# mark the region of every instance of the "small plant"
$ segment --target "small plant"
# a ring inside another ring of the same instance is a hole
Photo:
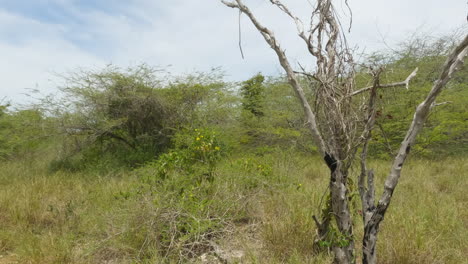
[[[219,142],[215,132],[211,131],[208,129],[195,129],[193,134],[189,136],[189,145],[187,151],[190,160],[194,163],[200,163],[207,167],[207,175],[209,180],[212,181],[213,179],[216,166],[217,162],[221,159],[222,149]]]
[[[190,259],[212,250],[211,241],[222,234],[233,216],[239,214],[231,212],[238,210],[226,197],[226,192],[219,192],[220,186],[214,181],[217,164],[225,152],[225,148],[214,131],[209,128],[184,130],[176,134],[173,140],[174,147],[165,154],[160,155],[158,159],[137,170],[137,173],[145,178],[142,186],[143,194],[150,194],[153,205],[156,210],[153,222],[158,234],[156,239],[160,253],[170,259]]]
[[[215,132],[209,129],[195,129],[182,132],[176,135],[174,141],[174,148],[167,153],[161,154],[157,160],[150,163],[146,166],[140,169],[140,174],[151,177],[151,180],[163,181],[168,177],[171,172],[176,171],[188,175],[193,174],[199,176],[201,180],[206,179],[210,182],[214,181],[214,177],[217,163],[225,152],[223,145],[217,137]]]
[[[263,176],[267,176],[271,175],[272,171],[272,169],[269,165],[262,163],[255,159],[251,158],[243,158],[236,161],[235,164],[243,170],[250,173],[257,173]]]

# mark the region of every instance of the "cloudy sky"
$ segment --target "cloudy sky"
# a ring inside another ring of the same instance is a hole
[[[24,94],[28,88],[40,89],[43,94],[52,92],[60,81],[56,75],[82,68],[98,69],[110,63],[120,66],[136,65],[143,62],[157,66],[170,66],[170,71],[177,73],[187,73],[195,70],[207,71],[214,67],[220,67],[227,73],[226,80],[243,80],[260,71],[273,76],[282,72],[272,52],[249,23],[245,16],[241,19],[243,48],[246,59],[241,58],[238,47],[238,12],[220,4],[219,0],[0,0],[0,101],[4,98],[13,102],[26,102]],[[392,46],[418,31],[434,35],[444,34],[460,28],[466,32],[467,26],[466,18],[468,7],[467,0],[348,0],[353,12],[353,26],[349,39],[353,46],[358,45],[361,50],[371,51],[385,48],[384,39],[388,46]],[[292,61],[307,64],[308,58],[304,52],[302,43],[296,39],[295,26],[265,0],[244,0],[265,24],[274,30]],[[311,0],[284,0],[285,4],[306,20]],[[348,14],[341,0],[336,0],[338,10],[343,10],[342,19],[347,22]]]

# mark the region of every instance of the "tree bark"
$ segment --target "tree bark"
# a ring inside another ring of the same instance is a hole
[[[281,47],[274,34],[271,30],[261,24],[256,18],[249,8],[240,0],[236,0],[232,2],[221,0],[222,3],[231,8],[236,8],[247,16],[269,45],[276,53],[281,66],[285,70],[289,83],[293,88],[297,96],[301,102],[306,119],[306,123],[313,137],[314,142],[318,148],[319,151],[323,156],[327,150],[325,143],[319,130],[317,125],[316,116],[313,112],[311,107],[306,97],[304,90],[301,85],[296,74],[293,69],[284,51]]]
[[[374,173],[366,168],[367,146],[375,123],[376,107],[376,89],[403,86],[408,87],[409,81],[417,74],[417,69],[411,73],[405,81],[380,86],[378,74],[374,75],[374,85],[354,91],[354,64],[345,40],[340,42],[340,28],[338,18],[330,0],[318,0],[317,6],[313,11],[309,30],[305,32],[302,21],[278,0],[269,1],[294,20],[299,35],[306,43],[308,50],[317,60],[317,73],[309,76],[320,82],[320,89],[316,89],[316,98],[320,100],[321,108],[313,110],[310,105],[297,75],[273,32],[259,22],[249,8],[240,0],[221,0],[226,6],[237,9],[247,16],[275,53],[302,105],[306,119],[306,123],[312,135],[313,140],[331,170],[330,183],[330,202],[331,210],[324,216],[325,220],[321,223],[314,217],[321,236],[331,229],[330,218],[335,218],[338,229],[332,247],[336,263],[343,264],[355,263],[352,219],[348,202],[349,196],[347,182],[348,172],[358,147],[363,143],[363,151],[361,157],[361,173],[359,177],[359,191],[362,202],[364,228],[363,249],[363,264],[375,264],[377,260],[376,251],[377,236],[380,224],[390,203],[395,188],[398,182],[403,164],[423,125],[439,93],[461,64],[468,51],[468,35],[462,42],[449,56],[440,76],[425,100],[416,109],[412,123],[393,163],[390,173],[385,182],[383,193],[378,203],[375,205]],[[351,97],[371,91],[363,132],[360,138],[356,125],[358,115],[353,115]],[[342,82],[343,76],[348,76],[347,81]]]
[[[383,193],[376,207],[371,200],[364,196],[364,201],[368,206],[365,211],[364,222],[363,253],[363,264],[373,264],[377,263],[377,258],[376,245],[380,224],[383,220],[400,177],[402,168],[407,157],[410,152],[412,146],[415,142],[417,136],[422,129],[425,122],[430,112],[431,108],[435,106],[435,100],[447,83],[463,63],[464,59],[468,52],[468,34],[463,40],[451,53],[448,57],[442,69],[442,73],[423,102],[416,109],[412,122],[404,140],[402,142],[398,153],[394,160],[390,173],[385,182]],[[373,180],[373,175],[369,174],[368,177]]]
[[[335,262],[339,264],[346,264],[355,263],[354,249],[355,251],[353,236],[353,228],[352,219],[349,208],[348,201],[347,174],[341,170],[341,166],[339,163],[336,170],[331,173],[330,187],[332,208],[339,232],[339,236],[334,243],[332,249],[335,256]]]

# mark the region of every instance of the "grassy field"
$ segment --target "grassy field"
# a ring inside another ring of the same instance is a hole
[[[312,215],[316,214],[326,188],[328,171],[319,159],[288,152],[261,156],[231,157],[219,163],[213,182],[203,181],[194,176],[175,172],[162,182],[152,180],[151,168],[143,168],[136,171],[115,171],[111,173],[49,171],[46,158],[0,163],[0,263],[218,263],[222,259],[243,263],[331,263],[332,258],[325,253],[315,254],[313,249],[314,225]],[[400,183],[381,229],[378,245],[379,263],[467,263],[468,255],[468,180],[468,158],[439,160],[411,160],[405,165]],[[374,161],[369,166],[375,169],[380,185],[389,170],[389,161]],[[360,247],[361,221],[356,212],[357,243]]]

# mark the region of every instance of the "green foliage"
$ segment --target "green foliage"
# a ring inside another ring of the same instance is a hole
[[[370,148],[371,152],[381,158],[393,157],[408,129],[417,105],[422,102],[438,76],[446,55],[452,47],[453,38],[432,39],[425,37],[417,37],[401,45],[401,49],[388,54],[375,54],[372,58],[387,67],[385,73],[382,77],[381,83],[389,83],[404,80],[418,66],[418,74],[411,82],[408,91],[402,87],[379,90],[379,108],[377,113],[376,126]],[[439,97],[437,102],[448,102],[450,103],[434,107],[430,116],[425,124],[425,128],[418,137],[416,145],[412,147],[412,152],[425,156],[435,156],[458,155],[466,153],[468,138],[467,130],[468,126],[466,120],[468,120],[466,99],[468,95],[467,85],[468,81],[468,68],[464,67],[452,79]],[[366,87],[367,76],[361,72],[358,76],[358,84]]]
[[[170,141],[169,134],[163,129],[173,121],[175,117],[171,115],[170,106],[154,91],[153,86],[158,84],[154,79],[154,70],[143,66],[127,71],[123,72],[116,68],[110,67],[98,72],[82,72],[71,75],[67,79],[67,85],[61,88],[63,95],[61,100],[43,102],[45,108],[49,110],[51,114],[59,119],[57,126],[61,134],[65,135],[64,148],[66,152],[62,155],[61,159],[69,159],[77,154],[89,160],[94,156],[98,157],[105,153],[127,153],[143,152],[150,156],[162,151]]]
[[[224,108],[218,104],[228,101],[229,94],[224,85],[215,74],[179,77],[162,76],[160,72],[145,65],[124,70],[114,67],[109,67],[101,71],[93,72],[82,72],[73,74],[67,78],[68,84],[61,89],[63,93],[62,99],[53,101],[47,100],[43,101],[43,107],[59,120],[57,124],[60,132],[65,135],[64,144],[66,150],[60,159],[64,159],[66,165],[68,159],[77,157],[87,166],[102,162],[102,159],[116,160],[116,163],[127,166],[137,166],[162,154],[172,146],[172,137],[179,131],[220,119],[219,114]]]
[[[324,202],[327,183],[322,176],[330,172],[321,159],[303,153],[315,151],[304,123],[301,106],[284,78],[266,78],[259,74],[235,87],[223,82],[217,72],[173,77],[144,65],[126,70],[111,67],[95,72],[81,72],[68,77],[62,100],[51,101],[46,98],[40,108],[12,111],[0,105],[0,181],[3,187],[0,192],[0,253],[6,262],[54,263],[184,263],[201,261],[200,256],[215,256],[215,245],[225,250],[240,249],[246,254],[240,263],[330,263],[329,256],[315,254],[314,249],[315,224],[312,217]],[[411,160],[407,169],[411,179],[403,177],[394,198],[399,206],[388,216],[378,249],[381,263],[459,263],[464,261],[466,229],[459,221],[467,217],[464,211],[466,158],[449,158],[442,161]],[[377,124],[370,150],[379,157],[386,158],[396,149],[405,135],[415,108],[431,88],[451,42],[440,40],[430,42],[417,40],[406,44],[401,50],[391,54],[376,54],[372,59],[388,68],[380,83],[402,81],[416,66],[420,69],[409,90],[398,88],[379,91]],[[428,156],[466,154],[468,144],[467,71],[465,67],[450,83],[439,100],[452,102],[436,107],[412,150]],[[328,236],[318,244],[324,248],[347,245],[351,239],[332,226]],[[376,172],[375,181],[381,184],[388,169],[387,162],[369,161]],[[356,191],[350,176],[350,208],[356,222],[361,216],[356,205]],[[369,77],[364,71],[356,76],[359,87],[368,86]],[[127,166],[139,167],[132,172],[116,169]],[[62,148],[53,148],[55,143],[47,139],[52,134],[54,142],[63,143]],[[362,229],[356,228],[356,238],[362,237]],[[51,156],[60,157],[50,163],[46,158]]]
[[[310,156],[315,150],[304,122],[302,108],[284,77],[266,78],[259,74],[237,86],[225,83],[217,70],[176,77],[143,65],[128,69],[109,67],[103,70],[78,72],[67,77],[62,99],[44,98],[40,106],[11,112],[6,105],[0,105],[0,181],[3,187],[0,194],[0,256],[12,256],[12,262],[53,263],[179,263],[198,261],[202,254],[214,255],[214,246],[240,248],[248,254],[240,263],[330,263],[329,256],[314,254],[315,224],[312,217],[327,199],[323,192],[328,187],[322,176],[330,173],[321,158]],[[466,230],[458,221],[467,217],[464,211],[466,158],[449,158],[441,162],[410,159],[408,168],[411,180],[401,179],[402,188],[395,192],[395,203],[402,205],[389,215],[379,248],[382,263],[459,263],[464,260]],[[404,44],[401,50],[388,54],[374,54],[372,60],[388,68],[380,83],[402,81],[416,66],[420,69],[409,90],[399,88],[379,90],[379,110],[370,151],[380,158],[388,158],[404,137],[417,104],[422,101],[435,80],[451,42],[418,40]],[[468,79],[465,67],[450,83],[439,100],[452,103],[435,107],[413,150],[427,157],[466,154],[468,143]],[[327,248],[333,245],[345,246],[351,239],[333,228],[320,245]],[[351,211],[355,218],[360,218],[355,185],[349,177]],[[369,161],[376,172],[376,182],[381,183],[388,168],[387,162]],[[367,86],[370,78],[364,71],[357,74],[358,87]],[[356,238],[362,237],[362,230],[356,229]],[[51,156],[58,157],[51,162],[46,159]],[[131,172],[127,167],[139,167]],[[305,91],[310,98],[313,91]],[[326,208],[321,215],[328,215]]]
[[[47,138],[50,132],[48,125],[50,120],[47,120],[39,110],[33,109],[28,109],[13,111],[8,111],[8,105],[0,105],[0,160],[4,160],[27,155],[33,155],[34,153],[42,144]]]
[[[244,219],[247,212],[242,200],[247,199],[253,191],[263,186],[260,182],[266,182],[268,177],[271,173],[271,167],[265,165],[254,159],[239,159],[232,162],[224,161],[221,168],[222,178],[215,177],[215,170],[221,161],[224,147],[213,130],[205,128],[181,132],[175,136],[174,149],[162,155],[156,161],[151,162],[135,171],[143,181],[134,197],[149,197],[157,211],[152,220],[154,230],[158,230],[154,241],[160,254],[168,261],[188,261],[213,250],[213,241],[223,238],[225,233],[232,228],[235,222]],[[246,177],[240,177],[239,173],[243,173]]]
[[[263,85],[265,79],[264,75],[258,74],[248,80],[243,82],[240,91],[241,91],[241,95],[243,99],[242,104],[243,109],[249,112],[255,116],[259,117],[264,115],[263,108],[265,97],[265,89]]]
[[[226,151],[225,145],[219,140],[215,131],[205,128],[203,129],[184,130],[174,136],[174,148],[168,152],[160,155],[157,160],[151,162],[142,169],[144,174],[149,178],[150,182],[154,182],[159,183],[167,178],[169,174],[175,172],[186,174],[198,174],[198,181],[207,180],[211,182],[214,180],[216,165]]]
[[[220,235],[225,228],[226,220],[232,217],[234,207],[222,197],[217,197],[220,199],[213,199],[216,194],[217,186],[207,182],[199,182],[197,178],[192,175],[184,175],[174,174],[172,177],[156,186],[152,186],[152,193],[151,197],[155,208],[157,208],[157,213],[152,220],[155,224],[154,228],[158,234],[157,238],[158,250],[160,254],[174,260],[181,260],[195,256],[200,255],[204,252],[209,251],[211,247],[209,241]],[[223,212],[228,214],[223,216]]]
[[[45,153],[32,160],[17,160],[0,163],[0,211],[0,253],[5,262],[34,263],[186,263],[199,261],[202,254],[213,256],[213,244],[225,251],[238,250],[246,253],[239,263],[331,263],[330,255],[314,253],[315,222],[311,219],[322,202],[327,183],[323,178],[329,171],[320,158],[295,151],[278,149],[274,152],[260,156],[238,152],[217,162],[215,181],[199,180],[199,175],[176,170],[169,172],[166,179],[156,184],[141,181],[143,167],[135,173],[126,171],[109,173],[76,172],[72,173],[62,171],[52,174],[47,172],[48,157],[53,155]],[[380,263],[463,263],[465,258],[467,229],[459,221],[467,217],[465,207],[467,182],[465,178],[468,163],[466,158],[449,158],[444,160],[410,160],[405,172],[409,177],[402,177],[400,185],[394,194],[395,206],[387,217],[380,239],[385,242],[378,245]],[[369,167],[375,168],[377,184],[382,184],[388,170],[388,161],[370,161]],[[342,236],[337,235],[328,242],[345,243]],[[362,237],[362,229],[356,228],[356,238]],[[190,137],[197,135],[192,129]],[[355,221],[360,221],[357,211]],[[261,171],[259,165],[267,169]],[[149,171],[148,176],[155,177]]]
[[[270,151],[274,151],[275,147],[290,148],[295,148],[307,152],[312,152],[314,148],[309,137],[309,132],[304,128],[303,114],[302,110],[293,91],[287,82],[282,78],[270,78],[263,81],[261,87],[259,81],[261,75],[257,75],[250,79],[248,83],[253,86],[254,83],[257,88],[262,87],[262,93],[258,93],[264,97],[258,100],[262,103],[262,116],[257,116],[249,111],[243,111],[241,117],[243,132],[239,140],[242,144],[244,148],[250,148],[259,153],[266,153]]]
[[[272,174],[272,170],[271,166],[268,165],[261,162],[257,159],[250,157],[245,157],[247,158],[242,158],[237,160],[233,162],[237,168],[238,168],[242,171],[244,171],[250,173],[256,173],[258,174],[266,177],[271,175]]]

